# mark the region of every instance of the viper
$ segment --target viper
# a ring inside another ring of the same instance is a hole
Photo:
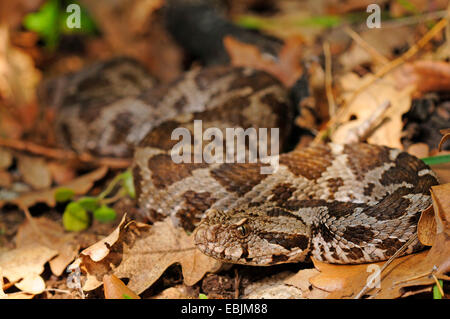
[[[170,217],[175,224],[194,232],[195,244],[203,253],[226,262],[253,265],[268,265],[305,260],[311,256],[318,260],[332,263],[349,264],[387,260],[416,232],[421,211],[431,204],[430,187],[438,183],[436,175],[419,159],[400,150],[378,145],[359,143],[345,145],[331,144],[313,144],[276,155],[277,169],[269,174],[262,174],[261,169],[266,163],[248,161],[248,154],[243,161],[215,162],[196,161],[175,163],[170,155],[178,141],[171,136],[174,129],[183,128],[194,134],[194,120],[202,120],[203,130],[210,128],[219,129],[226,137],[225,128],[279,128],[280,149],[285,150],[293,127],[294,109],[287,90],[278,80],[265,72],[252,69],[223,66],[192,69],[170,84],[159,84],[136,62],[125,57],[95,64],[78,72],[47,81],[40,90],[41,103],[56,108],[55,132],[61,145],[79,152],[88,152],[101,156],[133,156],[132,168],[139,207],[143,215],[150,219]],[[424,248],[416,241],[405,250],[405,255]]]

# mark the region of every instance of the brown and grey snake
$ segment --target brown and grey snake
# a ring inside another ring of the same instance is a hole
[[[276,79],[264,72],[251,69],[222,66],[191,70],[170,85],[158,85],[135,61],[122,58],[91,66],[77,73],[48,81],[41,91],[43,103],[55,107],[57,115],[55,127],[60,144],[80,152],[87,151],[100,156],[134,156],[132,168],[139,206],[146,217],[170,216],[176,224],[195,232],[196,245],[203,253],[226,262],[259,265],[304,261],[309,255],[320,261],[349,264],[386,260],[416,232],[420,212],[431,204],[429,188],[438,183],[435,174],[420,160],[402,151],[382,146],[360,143],[344,145],[328,144],[295,149],[278,157],[279,169],[271,174],[261,174],[260,168],[265,163],[175,163],[170,156],[171,149],[179,141],[170,139],[174,129],[183,127],[194,133],[193,120],[202,120],[203,129],[216,128],[223,131],[227,128],[280,128],[279,138],[282,147],[290,133],[293,120],[293,109],[286,90]],[[408,247],[405,253],[411,253],[423,248],[418,242]]]

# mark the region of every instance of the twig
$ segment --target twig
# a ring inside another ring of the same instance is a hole
[[[40,155],[49,158],[61,160],[76,160],[81,162],[90,163],[107,166],[113,168],[128,168],[131,164],[131,159],[125,158],[114,158],[104,157],[98,158],[86,153],[78,154],[74,151],[45,147],[31,142],[14,139],[6,139],[0,137],[0,146],[6,147],[14,150],[28,152],[36,155]]]
[[[441,296],[445,296],[445,294],[442,287],[437,278],[435,274],[432,274],[433,279],[434,279],[439,291],[440,291]]]
[[[441,30],[445,28],[449,21],[445,18],[441,20],[428,32],[415,44],[407,51],[404,54],[385,65],[379,70],[375,73],[373,78],[368,81],[360,86],[352,95],[347,104],[350,104],[356,97],[361,92],[367,88],[376,81],[405,62],[413,56],[438,34]]]
[[[369,134],[373,129],[381,120],[384,113],[391,105],[390,101],[385,101],[376,108],[369,118],[368,118],[362,123],[356,127],[350,130],[349,131],[346,139],[346,143],[358,142],[362,142],[366,140]]]
[[[383,265],[381,269],[380,268],[379,276],[381,276],[382,272],[400,255],[415,241],[418,239],[417,234],[416,232],[405,244],[396,251],[394,255],[389,258]],[[354,298],[355,299],[360,299],[363,295],[370,287],[375,277],[373,277],[373,279],[366,283],[366,284],[361,290]]]
[[[332,69],[331,65],[332,61],[331,57],[330,46],[328,42],[324,42],[323,47],[324,54],[325,60],[325,82],[326,92],[329,108],[329,112],[330,118],[334,116],[336,113],[336,105],[332,90]]]
[[[389,59],[388,59],[380,53],[363,39],[360,35],[350,28],[351,27],[345,26],[344,30],[353,40],[367,52],[371,55],[373,59],[377,61],[378,63],[383,65],[389,63]]]

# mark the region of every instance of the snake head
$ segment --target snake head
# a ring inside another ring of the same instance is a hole
[[[194,237],[197,248],[205,254],[225,262],[241,264],[263,266],[284,263],[303,261],[309,252],[310,242],[310,230],[300,218],[280,208],[254,208],[244,210],[233,210],[225,212],[213,209],[208,210],[205,217],[195,230]]]

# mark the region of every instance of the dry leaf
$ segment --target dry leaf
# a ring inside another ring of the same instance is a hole
[[[317,275],[320,272],[316,269],[313,268],[309,269],[303,269],[298,272],[294,275],[287,278],[283,281],[287,284],[295,286],[299,288],[303,291],[308,291],[311,285],[309,281],[309,279],[313,276]]]
[[[9,251],[0,254],[0,267],[2,270],[3,277],[8,279],[11,282],[16,282],[33,274],[38,275],[42,273],[44,269],[44,265],[52,258],[57,255],[57,251],[38,244],[33,244]]]
[[[105,299],[140,299],[140,297],[127,287],[120,279],[113,275],[105,275],[103,278],[103,285],[104,289]]]
[[[432,246],[435,239],[436,233],[436,223],[433,208],[433,206],[431,206],[424,211],[423,211],[421,215],[418,223],[418,227],[417,231],[419,240],[422,244],[428,246]]]
[[[397,88],[402,89],[411,85],[415,86],[415,97],[419,97],[428,92],[442,91],[446,91],[450,90],[450,63],[441,61],[421,60],[410,63],[406,63],[397,70],[393,72],[393,76],[395,76],[397,80],[395,84]]]
[[[5,148],[1,147],[0,148],[0,169],[6,169],[10,167],[12,165],[13,161],[13,155],[11,151]]]
[[[19,282],[14,285],[22,291],[22,292],[32,294],[34,295],[42,293],[45,289],[46,286],[44,281],[42,277],[36,274],[32,273],[28,276],[27,276]]]
[[[214,259],[206,256],[196,249],[191,236],[186,235],[185,231],[181,228],[174,227],[168,217],[163,222],[158,222],[151,226],[132,222],[126,225],[123,220],[118,228],[109,236],[100,242],[95,244],[80,254],[81,266],[87,273],[87,279],[83,289],[88,290],[96,289],[101,283],[100,279],[106,274],[113,274],[119,278],[129,278],[128,288],[139,294],[152,285],[170,265],[177,263],[181,264],[185,285],[192,285],[199,281],[205,273],[215,271],[220,267],[221,263]]]
[[[285,271],[277,274],[252,283],[245,287],[243,294],[240,298],[247,299],[298,299],[303,298],[303,294],[301,289],[295,286],[291,285],[285,283],[286,279],[293,273]]]
[[[0,208],[7,203],[14,204],[22,208],[30,207],[37,203],[45,203],[49,206],[53,207],[56,205],[55,196],[55,192],[58,188],[63,187],[73,190],[76,195],[80,195],[84,194],[93,186],[94,182],[104,177],[108,170],[108,167],[103,166],[89,173],[75,179],[68,184],[46,190],[31,192],[23,194],[16,198],[9,200],[0,200]]]
[[[71,164],[54,161],[47,162],[47,166],[51,174],[52,178],[56,184],[61,185],[66,184],[73,180],[76,176],[75,167]]]
[[[407,150],[408,153],[417,157],[418,158],[424,158],[429,156],[429,146],[425,143],[417,143],[410,145]]]
[[[164,290],[160,293],[152,298],[157,299],[193,299],[199,296],[193,294],[193,289],[189,289],[187,286],[183,285],[176,285],[178,286],[171,287]]]
[[[342,99],[350,103],[342,113],[337,121],[343,123],[332,133],[331,138],[334,143],[345,144],[350,131],[360,125],[374,113],[378,107],[387,101],[392,105],[384,114],[384,120],[367,139],[368,143],[388,146],[401,149],[402,145],[400,139],[402,126],[402,115],[410,109],[411,103],[411,95],[413,88],[408,87],[400,91],[394,87],[395,81],[392,75],[388,75],[377,81],[361,92],[350,102],[354,92],[367,81],[372,81],[373,74],[368,74],[362,78],[353,73],[349,73],[340,78],[340,84],[342,88]],[[357,118],[350,121],[350,118]]]
[[[290,87],[299,79],[303,72],[303,69],[301,65],[301,60],[303,49],[302,47],[303,41],[297,37],[288,38],[280,51],[278,60],[274,61],[273,59],[262,54],[256,46],[244,43],[237,40],[230,36],[225,36],[223,42],[231,60],[231,64],[235,66],[248,67],[263,70],[271,74],[280,80],[286,87]]]
[[[73,261],[78,254],[79,246],[76,233],[71,233],[65,232],[61,224],[48,219],[44,217],[34,218],[33,222],[39,231],[39,233],[36,233],[35,229],[27,218],[19,228],[15,240],[17,248],[25,247],[34,243],[47,247],[58,252],[58,255],[50,261],[50,267],[54,275],[59,276],[63,273],[69,263]]]
[[[18,168],[21,173],[23,180],[34,189],[39,190],[44,189],[50,187],[52,182],[51,175],[50,171],[44,158],[38,157],[34,157],[21,154],[17,156],[18,164]]]

